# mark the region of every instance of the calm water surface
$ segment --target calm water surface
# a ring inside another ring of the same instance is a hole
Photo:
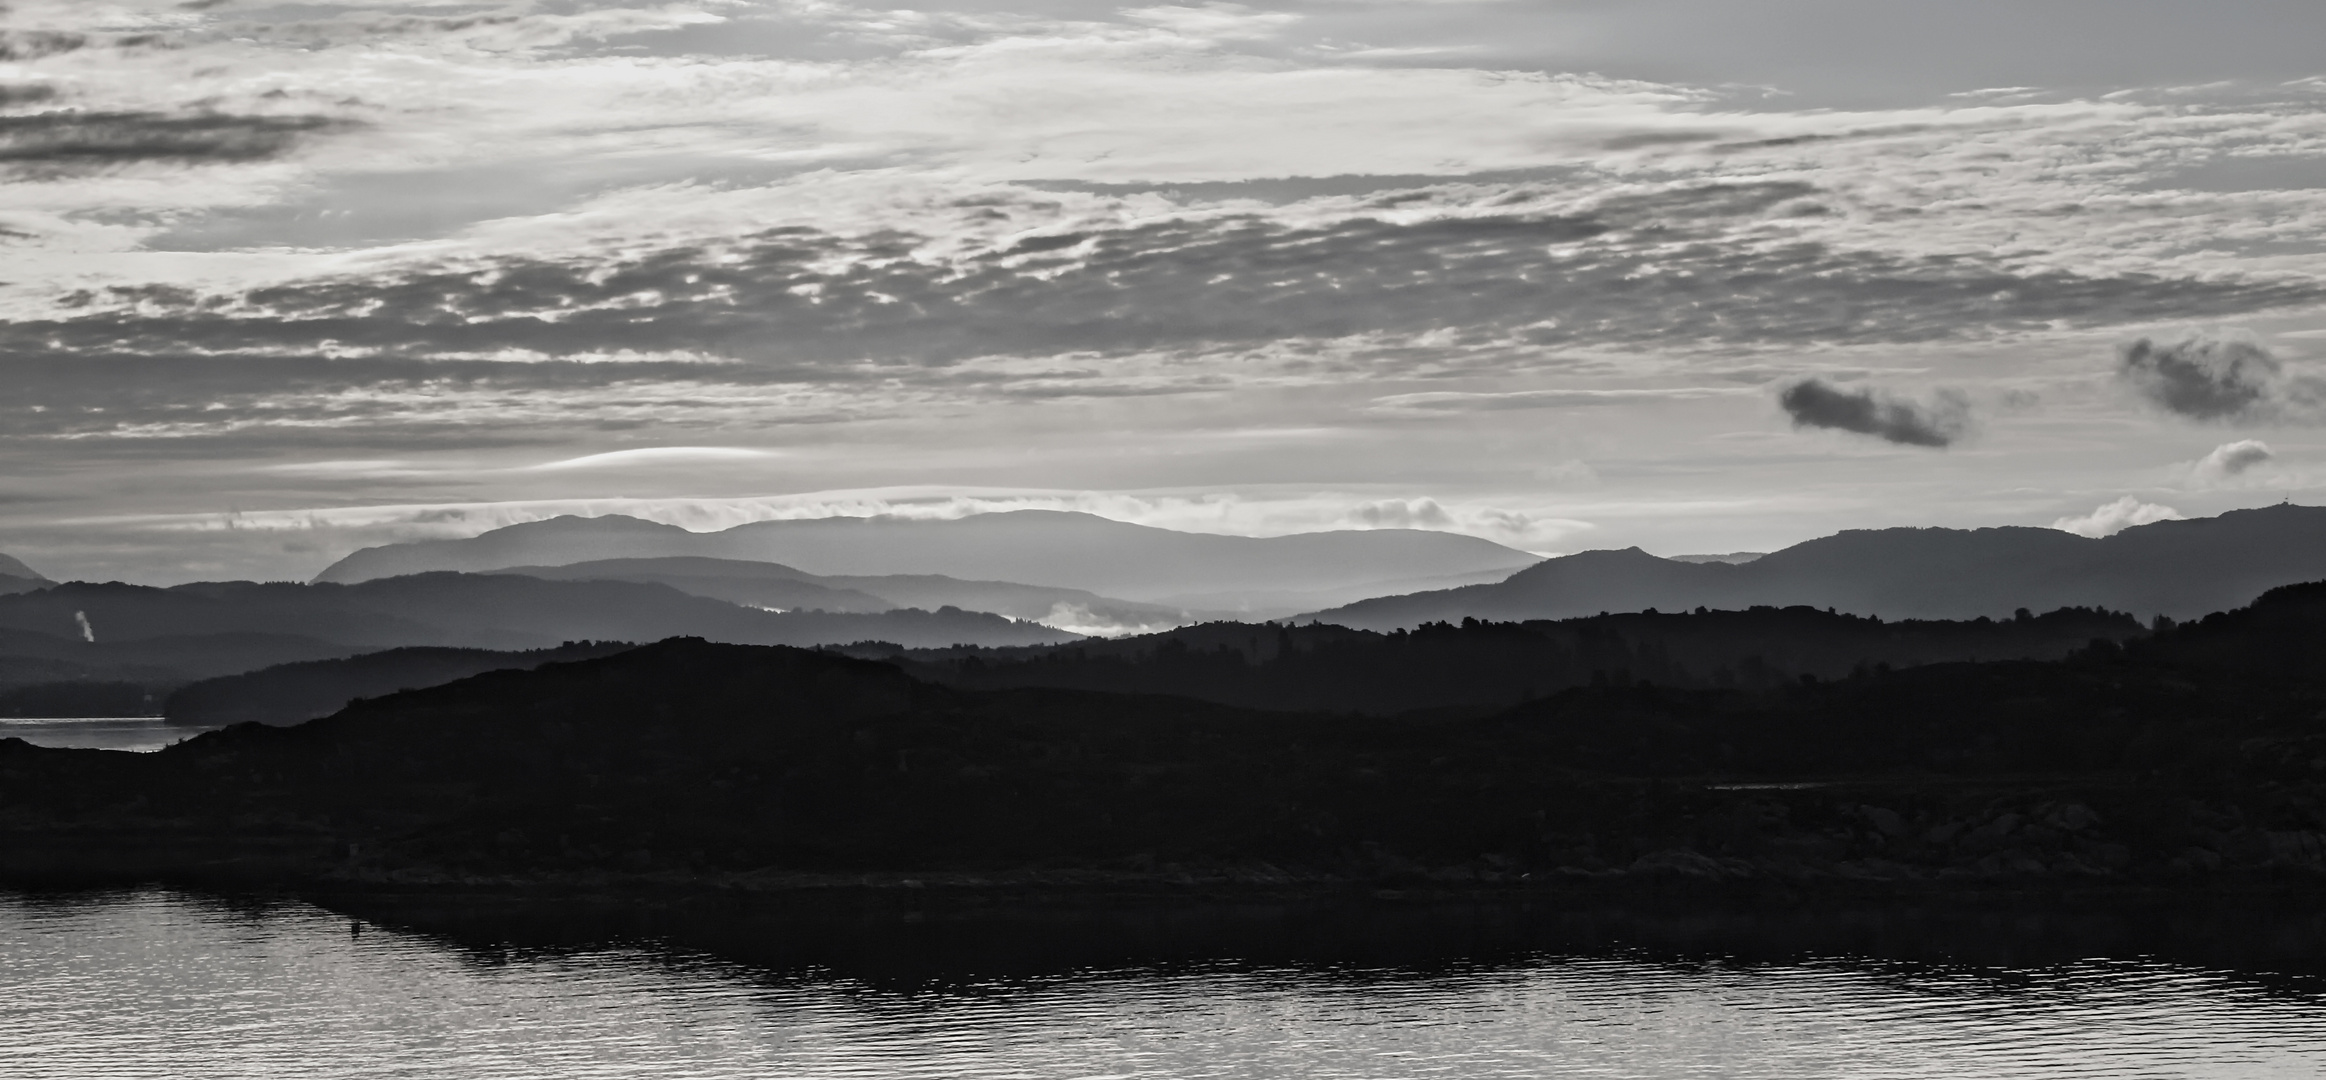
[[[0,738],[21,738],[36,746],[151,752],[208,729],[170,725],[158,717],[67,718],[0,718]]]
[[[1955,967],[1839,956],[1773,963],[1641,955],[1539,956],[1466,968],[1410,970],[1205,963],[980,979],[900,987],[819,970],[777,971],[651,942],[542,949],[497,949],[368,924],[301,903],[231,904],[162,890],[63,896],[0,895],[0,1062],[7,1077],[819,1078],[1590,1077],[2314,1077],[2326,1075],[2326,995],[2315,982],[2134,958],[2088,959],[2023,968]]]

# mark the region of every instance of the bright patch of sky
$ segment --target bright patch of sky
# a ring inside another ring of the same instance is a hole
[[[1252,534],[1353,526],[1450,529],[1545,553],[1636,544],[1663,553],[1770,549],[1848,526],[2050,524],[2079,529],[2319,495],[2326,252],[2326,6],[2296,2],[1728,0],[1132,5],[1016,0],[893,5],[814,2],[14,2],[0,14],[0,253],[0,548],[59,578],[303,577],[355,546],[573,511],[639,513],[697,527],[770,514],[1071,507],[1171,527]]]

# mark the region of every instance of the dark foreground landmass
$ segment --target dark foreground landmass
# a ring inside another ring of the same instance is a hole
[[[1884,620],[1799,606],[1734,611],[1642,612],[1511,623],[1431,623],[1409,631],[1373,632],[1323,624],[1292,626],[1214,622],[1136,637],[1046,647],[906,649],[865,642],[836,651],[895,662],[920,679],[971,690],[1035,687],[1186,696],[1224,704],[1285,711],[1353,712],[1381,716],[1425,710],[1497,710],[1574,687],[1651,685],[1675,689],[1764,691],[1808,677],[1828,680],[1892,668],[1971,660],[2059,660],[2097,640],[2125,642],[2149,632],[2129,614],[2073,607],[1997,620]]]
[[[967,690],[914,680],[894,665],[796,649],[668,641],[606,658],[495,673],[367,701],[299,727],[236,726],[148,755],[45,749],[0,739],[0,881],[17,884],[160,880],[212,886],[735,889],[870,888],[1131,890],[1220,887],[1702,892],[1766,897],[1903,892],[2315,893],[2326,878],[2326,583],[2275,589],[2252,606],[2119,645],[2103,640],[2064,660],[1942,664],[1758,688],[1579,687],[1484,715],[1270,712],[1181,698],[1042,688]]]

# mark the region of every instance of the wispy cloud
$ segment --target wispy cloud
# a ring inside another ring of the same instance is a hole
[[[2114,501],[2100,506],[2087,514],[2056,519],[2050,527],[2084,536],[2096,538],[2108,536],[2129,527],[2169,520],[2182,520],[2184,515],[2172,507],[2142,501],[2132,496],[2124,496]]]
[[[2190,478],[2201,486],[2218,485],[2235,479],[2274,460],[2275,454],[2265,442],[2257,439],[2245,439],[2220,445],[2190,466]]]
[[[560,471],[714,463],[718,464],[761,461],[780,457],[776,452],[750,448],[699,446],[668,446],[639,448],[605,452],[549,462],[529,467],[531,471]]]
[[[1663,389],[1589,389],[1474,392],[1437,391],[1390,395],[1373,399],[1372,409],[1391,412],[1454,412],[1581,407],[1651,403],[1758,395],[1759,390],[1742,387],[1684,387]]]

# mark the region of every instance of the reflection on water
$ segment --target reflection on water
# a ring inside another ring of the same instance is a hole
[[[636,940],[499,945],[459,934],[392,929],[297,902],[238,904],[149,891],[76,896],[0,896],[0,1057],[11,1077],[1162,1077],[2036,1077],[2040,1076],[2307,1077],[2326,1072],[2326,987],[2305,975],[2275,976],[2122,955],[2005,968],[1828,955],[1762,960],[1620,948],[1390,968],[1213,960],[991,976],[967,969],[942,982],[890,982],[828,967],[767,967],[677,945]]]
[[[107,718],[0,718],[0,738],[18,737],[34,745],[61,748],[87,748],[141,752],[155,751],[207,729],[168,725],[162,717],[111,717]]]

